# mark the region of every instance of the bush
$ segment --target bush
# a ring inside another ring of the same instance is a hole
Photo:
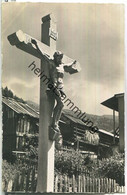
[[[106,178],[104,177],[110,178],[116,180],[116,181],[120,186],[124,186],[125,185],[124,176],[124,168],[125,164],[124,159],[124,154],[118,154],[109,158],[108,158],[101,160],[95,161],[97,160],[91,160],[91,158],[87,155],[88,156],[82,155],[82,154],[75,151],[69,152],[65,151],[60,153],[61,152],[56,151],[55,164],[55,169],[56,173],[61,174],[65,174],[71,177],[74,173],[75,177],[77,175],[85,174],[87,170],[88,170],[91,176],[94,177],[101,177]]]
[[[2,180],[6,182],[7,182],[12,179],[13,179],[15,175],[18,171],[17,166],[13,165],[10,163],[9,163],[5,160],[3,160],[2,167]]]
[[[5,192],[6,191],[8,183],[10,180],[14,180],[15,177],[17,173],[21,172],[20,171],[17,165],[9,163],[5,160],[3,160],[2,167],[2,182],[5,186],[4,187]]]
[[[118,154],[116,155],[98,162],[98,164],[94,165],[94,169],[93,170],[95,175],[98,176],[96,175],[109,178],[116,180],[116,181],[120,186],[124,186],[125,185],[124,176],[124,168],[125,164],[124,159],[124,154]]]
[[[85,173],[87,169],[87,164],[85,160],[86,156],[85,156],[78,152],[73,150],[74,151],[67,152],[69,151],[60,152],[56,151],[55,160],[55,170],[56,172],[61,174],[65,174],[71,177],[73,175],[79,175]]]

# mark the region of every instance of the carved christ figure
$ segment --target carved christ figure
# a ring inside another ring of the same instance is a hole
[[[48,60],[49,68],[49,75],[54,88],[55,88],[55,92],[52,92],[52,97],[55,98],[57,104],[56,105],[53,111],[53,118],[51,127],[58,132],[60,132],[59,127],[59,122],[64,105],[62,101],[62,97],[63,97],[65,93],[63,88],[64,86],[63,82],[64,72],[67,72],[71,74],[74,73],[79,72],[80,68],[79,63],[77,67],[76,63],[76,59],[75,61],[71,63],[65,64],[62,61],[63,55],[64,54],[59,51],[56,51],[53,56],[54,58],[53,60],[51,59],[43,53],[37,44],[36,40],[32,39],[31,41],[35,46],[38,51],[47,62]],[[47,91],[52,91],[48,86]]]

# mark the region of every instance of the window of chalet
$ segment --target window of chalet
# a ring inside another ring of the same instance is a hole
[[[21,121],[20,123],[20,118],[19,118],[17,126],[17,132],[20,132],[21,126],[20,128]]]
[[[17,136],[16,141],[16,149],[18,150],[22,150],[23,144],[24,144],[23,141],[23,137],[21,136]]]
[[[27,120],[26,131],[26,133],[29,133],[30,127],[30,121]]]
[[[30,134],[34,134],[37,133],[37,126],[35,121],[33,119],[30,124],[29,134],[30,132]]]
[[[8,118],[14,118],[14,111],[10,109],[7,109]]]
[[[16,137],[16,149],[18,149],[19,137]]]

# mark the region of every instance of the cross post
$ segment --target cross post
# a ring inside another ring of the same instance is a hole
[[[54,184],[54,155],[55,157],[54,150],[54,142],[49,140],[49,136],[48,131],[49,133],[49,127],[51,124],[51,116],[54,104],[51,97],[50,100],[46,93],[46,89],[47,87],[45,83],[41,80],[40,81],[40,110],[39,129],[39,144],[38,163],[38,169],[37,188],[37,192],[53,192]],[[42,18],[42,42],[50,47],[50,54],[55,52],[56,48],[56,38],[51,36],[51,31],[57,32],[56,31],[56,23],[55,19],[53,15],[49,15]],[[46,76],[49,78],[49,69],[48,62],[43,60],[41,60],[41,70],[43,70]]]

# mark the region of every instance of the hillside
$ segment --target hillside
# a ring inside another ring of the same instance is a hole
[[[91,120],[94,124],[95,125],[100,129],[103,129],[109,132],[113,132],[113,119],[112,115],[107,115],[97,116],[99,115],[86,114],[87,118]],[[63,111],[74,117],[77,117],[75,113],[74,115],[74,112],[70,110],[66,110],[68,109],[65,110]],[[118,127],[118,116],[116,116],[116,127]]]
[[[99,129],[103,129],[109,132],[113,132],[113,117],[110,115],[104,115],[100,116],[88,114],[89,117]],[[116,127],[118,127],[118,117],[116,117]]]
[[[26,101],[28,105],[32,107],[32,108],[38,112],[39,112],[39,105],[36,103],[30,100],[28,100]]]

